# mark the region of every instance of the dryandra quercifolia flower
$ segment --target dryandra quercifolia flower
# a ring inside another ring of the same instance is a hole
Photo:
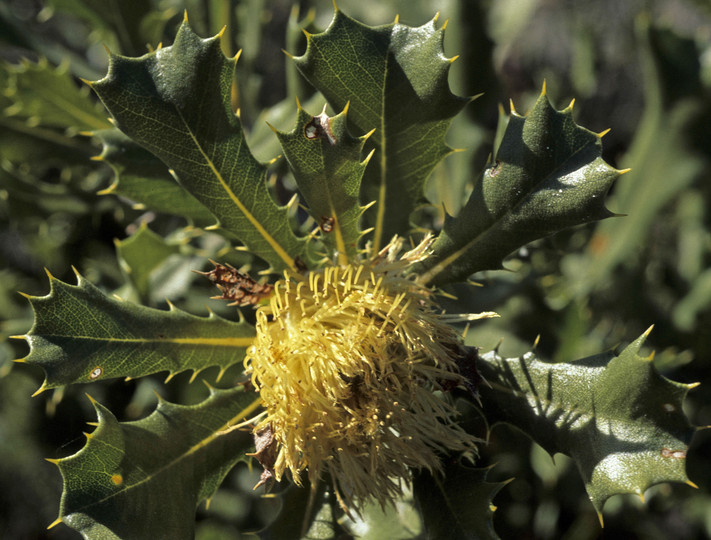
[[[383,505],[392,501],[409,481],[410,468],[440,470],[440,453],[451,451],[474,454],[478,440],[455,423],[456,411],[442,391],[466,383],[456,363],[463,351],[460,334],[448,324],[453,319],[441,314],[431,292],[406,273],[410,266],[426,257],[430,239],[398,258],[402,242],[396,239],[374,257],[355,263],[329,267],[303,274],[287,271],[275,285],[269,303],[257,308],[257,336],[245,359],[246,369],[266,408],[266,415],[255,428],[258,459],[265,468],[263,481],[272,476],[278,480],[288,471],[296,484],[301,484],[304,470],[312,483],[328,472],[340,499],[356,507],[371,495]]]

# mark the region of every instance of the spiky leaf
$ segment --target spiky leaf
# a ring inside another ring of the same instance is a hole
[[[693,431],[682,409],[682,402],[691,385],[676,383],[665,378],[656,371],[650,358],[643,358],[638,355],[646,334],[629,345],[617,356],[611,353],[565,363],[544,363],[529,353],[520,358],[506,359],[493,352],[482,356],[478,369],[488,383],[480,386],[481,397],[488,420],[507,422],[521,429],[550,453],[561,452],[575,459],[590,498],[599,512],[607,498],[620,493],[635,493],[641,496],[648,487],[661,482],[689,482],[684,469],[686,453]]]
[[[115,174],[114,183],[100,194],[114,194],[129,199],[137,204],[155,211],[182,216],[198,224],[208,225],[214,221],[212,214],[194,197],[177,183],[164,163],[117,129],[96,131],[92,134],[102,142],[102,153],[97,159],[103,160],[111,166]]]
[[[296,237],[291,229],[286,208],[277,206],[269,193],[266,183],[266,168],[253,157],[246,144],[240,121],[232,109],[230,96],[236,59],[226,59],[221,51],[219,35],[208,39],[200,39],[185,21],[180,27],[174,44],[138,58],[111,55],[107,77],[91,85],[114,117],[117,125],[124,133],[156,155],[175,171],[180,183],[218,219],[221,227],[245,244],[248,249],[268,262],[275,271],[295,267],[294,260],[297,256],[306,261],[305,240]]]
[[[457,538],[474,540],[498,538],[493,527],[493,509],[492,499],[506,483],[493,483],[485,481],[489,469],[478,469],[458,464],[448,464],[442,476],[423,471],[416,476],[414,482],[414,495],[420,506],[428,538]]]
[[[465,279],[476,271],[501,268],[502,259],[518,247],[568,227],[612,216],[604,206],[604,196],[620,173],[601,158],[601,136],[578,126],[572,118],[572,106],[560,111],[554,109],[546,96],[545,89],[528,115],[522,117],[513,111],[495,157],[479,179],[466,205],[455,218],[447,216],[443,230],[433,246],[433,254],[423,263],[424,281],[439,284]]]
[[[245,452],[254,446],[249,431],[228,429],[251,416],[260,404],[253,393],[231,388],[231,390],[211,390],[211,396],[196,406],[183,406],[160,401],[155,411],[148,417],[135,422],[119,423],[109,410],[94,401],[99,424],[79,453],[56,461],[64,481],[59,519],[88,538],[155,538],[188,539],[193,537],[195,510],[199,502],[212,496],[226,475],[236,463],[245,458]]]
[[[447,76],[451,62],[443,53],[444,26],[437,28],[437,18],[420,27],[413,28],[397,22],[379,27],[369,27],[350,18],[337,9],[326,32],[308,36],[306,53],[295,60],[299,70],[328,100],[334,110],[341,110],[350,102],[349,119],[363,134],[376,129],[371,139],[376,149],[376,155],[366,173],[364,184],[364,201],[377,201],[374,220],[375,232],[374,245],[376,249],[394,234],[405,234],[411,229],[410,214],[424,198],[424,184],[433,167],[452,150],[445,144],[444,137],[452,119],[469,100],[453,95],[448,87]]]
[[[23,361],[42,367],[46,375],[42,390],[72,383],[83,383],[115,377],[139,377],[162,371],[172,374],[187,370],[200,371],[213,365],[224,369],[243,360],[245,348],[251,344],[254,329],[244,322],[235,323],[212,314],[208,317],[198,317],[171,307],[170,311],[148,308],[107,296],[82,277],[78,275],[78,285],[69,285],[54,278],[50,278],[51,292],[45,297],[28,297],[36,315],[34,325],[25,337],[30,346],[30,353]]]
[[[359,203],[360,184],[368,160],[362,160],[362,152],[366,137],[352,138],[346,127],[346,110],[332,118],[323,113],[314,117],[300,107],[294,131],[287,133],[276,132],[301,193],[308,204],[310,213],[320,227],[324,243],[331,249],[352,257],[357,253],[357,243],[361,233],[358,223],[363,210]]]

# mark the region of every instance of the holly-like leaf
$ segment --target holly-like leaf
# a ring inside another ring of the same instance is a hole
[[[549,102],[544,90],[528,115],[522,117],[513,110],[495,157],[479,179],[466,205],[454,219],[447,215],[443,230],[434,244],[432,255],[421,264],[422,281],[439,284],[465,279],[474,272],[501,268],[502,259],[516,248],[565,228],[608,217],[614,215],[604,206],[604,198],[611,185],[621,173],[606,163],[601,156],[601,136],[578,126],[572,118],[572,106],[557,112]]]
[[[99,423],[95,431],[87,436],[87,443],[79,452],[66,458],[55,460],[63,477],[64,487],[58,520],[77,530],[86,538],[169,538],[177,540],[193,538],[195,511],[198,504],[213,495],[226,475],[254,444],[249,431],[229,428],[251,417],[260,404],[254,394],[241,389],[211,390],[211,396],[196,406],[183,406],[161,401],[150,416],[135,422],[119,423],[109,410],[94,401]]]
[[[108,74],[104,79],[90,84],[114,117],[117,127],[166,163],[175,173],[180,183],[218,219],[221,227],[238,239],[253,253],[267,261],[275,271],[296,267],[294,260],[297,256],[306,261],[306,240],[295,236],[289,222],[286,208],[277,206],[269,193],[266,183],[266,167],[255,160],[247,146],[239,119],[232,109],[230,96],[236,59],[226,59],[221,50],[219,35],[208,39],[201,39],[191,30],[186,20],[179,29],[173,46],[159,49],[136,59],[111,54]]]
[[[622,493],[634,493],[641,496],[648,487],[663,482],[689,482],[685,472],[686,452],[694,430],[681,409],[687,391],[694,386],[670,381],[656,371],[650,358],[641,358],[638,353],[646,337],[645,333],[616,356],[610,353],[566,363],[544,363],[529,353],[520,358],[505,359],[493,352],[481,356],[479,371],[488,383],[480,385],[481,398],[488,420],[507,422],[522,430],[551,454],[561,452],[574,459],[583,478],[589,497],[599,512],[609,497]]]
[[[237,323],[219,317],[212,313],[207,317],[198,317],[171,307],[170,311],[149,308],[107,296],[78,274],[78,285],[69,285],[50,276],[50,293],[43,297],[28,297],[35,313],[35,323],[25,337],[30,346],[30,354],[21,361],[43,367],[46,379],[39,391],[73,383],[84,383],[116,377],[139,377],[166,370],[170,375],[187,370],[193,370],[197,373],[210,366],[219,366],[222,371],[243,359],[246,347],[251,344],[255,330],[243,320]]]
[[[455,96],[449,89],[447,79],[451,62],[443,53],[444,26],[437,28],[437,17],[423,26],[414,28],[395,22],[384,26],[370,27],[353,20],[336,8],[333,20],[325,32],[308,36],[305,55],[295,59],[298,69],[327,99],[334,110],[341,110],[350,102],[349,119],[363,134],[376,129],[371,139],[377,152],[366,173],[364,181],[364,202],[377,201],[374,221],[374,246],[376,250],[394,234],[404,235],[411,230],[410,215],[417,205],[424,200],[424,183],[435,165],[451,151],[444,139],[451,120],[469,100]]]
[[[289,133],[277,132],[284,154],[290,165],[300,191],[307,203],[312,216],[320,227],[322,240],[331,250],[353,258],[357,252],[357,243],[362,233],[358,223],[364,209],[359,203],[361,180],[369,159],[362,160],[363,147],[368,136],[353,138],[346,128],[346,110],[333,117],[329,117],[324,113],[314,117],[299,107],[295,128]]]
[[[155,156],[137,144],[119,130],[115,129],[97,131],[92,134],[103,143],[101,155],[93,159],[104,161],[110,165],[116,176],[111,186],[99,193],[103,195],[114,194],[129,199],[137,204],[155,211],[182,216],[198,224],[208,225],[214,221],[212,214],[194,197],[177,183],[176,179],[171,175],[166,165]]]
[[[416,476],[414,482],[414,494],[421,510],[428,538],[456,538],[473,540],[498,539],[493,527],[493,519],[494,507],[491,501],[496,494],[507,482],[493,483],[486,481],[489,468],[475,468],[453,463],[447,465],[442,476],[424,470]]]

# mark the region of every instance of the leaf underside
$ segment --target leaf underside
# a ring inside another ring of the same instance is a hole
[[[291,228],[286,207],[279,207],[272,198],[266,183],[267,168],[255,160],[247,146],[239,118],[232,110],[230,98],[236,59],[226,59],[221,50],[219,36],[202,40],[192,31],[186,21],[181,25],[173,45],[134,59],[111,54],[107,77],[90,84],[112,115],[119,129],[158,157],[174,172],[182,186],[217,218],[221,228],[240,241],[253,253],[269,263],[274,272],[295,267],[295,257],[306,261],[306,239],[296,237]]]
[[[651,359],[637,356],[647,334],[627,346],[617,357],[611,353],[602,354],[568,363],[544,363],[529,353],[520,358],[504,359],[493,351],[481,356],[480,373],[489,384],[480,385],[481,397],[488,420],[493,424],[498,421],[508,423],[522,430],[551,454],[561,452],[574,459],[583,478],[587,492],[596,509],[600,511],[608,498],[615,494],[630,493],[642,495],[649,486],[663,482],[688,482],[685,470],[686,452],[694,430],[682,410],[682,402],[691,385],[673,382],[660,375],[654,368]]]
[[[512,112],[495,157],[479,179],[467,203],[456,217],[446,216],[444,227],[433,246],[433,253],[420,267],[423,281],[439,285],[449,282],[463,280],[477,271],[501,268],[502,259],[514,250],[532,241],[569,227],[613,216],[604,206],[604,196],[620,173],[601,158],[601,136],[576,125],[572,116],[572,106],[557,112],[551,105],[544,90],[531,111],[525,117]]]
[[[376,129],[370,140],[377,151],[365,174],[362,195],[363,202],[377,201],[374,210],[366,214],[368,224],[375,227],[373,243],[376,250],[394,234],[405,235],[411,230],[410,215],[417,205],[424,202],[424,183],[435,165],[452,150],[445,142],[445,136],[452,119],[469,100],[453,95],[449,89],[447,79],[451,62],[443,53],[444,27],[436,28],[437,18],[420,27],[414,28],[398,23],[375,27],[370,27],[355,21],[336,9],[333,20],[325,32],[308,36],[306,53],[295,60],[298,69],[326,98],[334,110],[341,110],[349,104],[349,121],[362,135]]]
[[[173,374],[187,370],[198,372],[210,366],[219,366],[223,371],[233,364],[241,362],[254,334],[254,329],[245,322],[232,322],[211,313],[209,317],[198,317],[171,307],[170,312],[137,305],[107,296],[79,275],[78,284],[75,286],[50,278],[51,292],[45,297],[28,297],[36,315],[34,325],[25,337],[30,346],[30,353],[23,361],[43,368],[46,377],[41,390],[74,383],[85,383],[116,377],[139,377],[163,371]]]
[[[80,532],[86,538],[169,538],[178,540],[193,538],[196,506],[202,501],[212,496],[226,475],[254,444],[248,430],[226,430],[231,426],[251,416],[258,406],[256,394],[239,389],[223,390],[211,389],[210,397],[195,406],[183,406],[161,401],[150,416],[135,422],[119,423],[109,410],[94,401],[98,419],[98,426],[79,453],[56,461],[65,483],[60,510],[60,520]]]

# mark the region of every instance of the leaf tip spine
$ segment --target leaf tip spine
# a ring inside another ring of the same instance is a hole
[[[47,530],[51,529],[57,525],[63,522],[62,518],[60,517],[59,517],[56,519],[51,523],[47,526]]]
[[[701,385],[701,382],[697,382],[699,381],[691,383],[690,383],[686,385],[687,389],[690,390],[694,389]]]
[[[629,173],[632,169],[630,168],[625,168],[627,169],[618,170],[617,172],[619,176]]]
[[[538,334],[535,339],[532,346],[532,350],[535,350],[539,344],[540,342],[541,336],[542,335]]]
[[[79,78],[81,82],[91,88],[93,87],[94,82],[84,78],[79,77],[81,78]],[[106,50],[109,52],[110,55],[110,51]]]
[[[52,274],[49,269],[45,268],[44,267],[45,273],[46,273],[49,280],[52,281],[57,279],[52,275]]]
[[[547,95],[547,86],[546,79],[543,79],[541,93],[540,92],[540,97],[543,97]]]
[[[699,486],[690,480],[686,480],[686,484],[695,489],[699,489]]]
[[[44,458],[44,460],[54,465],[58,465],[59,464],[61,460],[60,459],[50,458]]]
[[[101,155],[92,156],[89,158],[92,162],[93,161],[99,162],[104,161],[103,155],[99,154]]]
[[[399,18],[400,18],[399,14],[396,14],[394,19],[393,24],[395,25],[399,24]]]
[[[596,511],[599,521],[601,528],[604,528],[604,521],[603,517],[602,512],[596,509]]]
[[[572,112],[573,109],[575,104],[575,98],[572,98],[569,104],[564,110],[567,112]]]
[[[372,158],[375,152],[375,148],[374,147],[364,159],[362,163],[365,165],[367,165]],[[374,201],[373,201],[368,205],[370,206],[376,202]]]
[[[336,0],[332,0],[334,12],[339,12],[340,10],[337,4]]]
[[[32,394],[31,397],[35,397],[39,395],[48,389],[44,382],[41,387]]]
[[[451,65],[452,64],[458,59],[459,59],[460,55],[456,55],[448,59],[448,63]],[[444,25],[443,28],[444,30]]]
[[[518,114],[515,109],[514,103],[512,99],[509,100],[510,113],[513,115],[518,115]]]
[[[188,381],[189,384],[192,384],[195,380],[199,374],[201,370],[197,369],[198,370],[194,370]]]
[[[92,405],[96,406],[99,404],[97,400],[94,398],[88,393],[85,393],[86,397],[88,398]]]
[[[184,10],[183,23],[184,23],[188,24],[186,23],[190,22],[188,20],[188,13],[187,9]]]
[[[601,138],[608,134],[611,130],[611,128],[608,128],[602,131],[597,134],[598,137]]]
[[[106,44],[103,44],[104,50],[105,50],[107,54],[110,58],[114,56],[112,52]]]

